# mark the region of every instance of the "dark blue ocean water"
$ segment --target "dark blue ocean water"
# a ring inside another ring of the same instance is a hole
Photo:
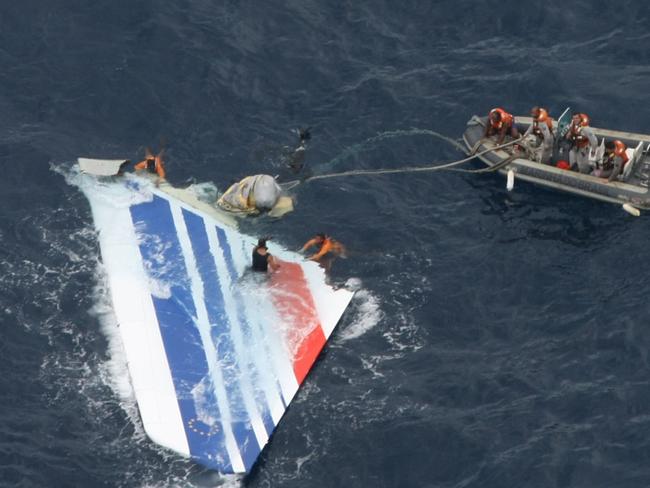
[[[302,390],[286,414],[252,474],[245,478],[222,477],[155,447],[142,432],[115,330],[88,203],[65,177],[77,156],[139,158],[147,145],[166,146],[169,180],[178,184],[212,180],[221,188],[246,174],[283,172],[283,153],[296,142],[295,127],[313,127],[306,162],[314,173],[449,161],[463,156],[451,145],[427,133],[433,130],[458,139],[470,117],[498,105],[520,114],[541,103],[557,116],[567,105],[590,114],[593,125],[650,133],[650,5],[646,2],[384,1],[373,2],[152,0],[25,0],[0,4],[0,394],[0,486],[23,487],[156,487],[179,486],[316,487],[650,487],[650,257],[650,220],[632,218],[617,207],[520,184],[509,194],[500,176],[439,173],[325,180],[296,187],[297,210],[282,220],[250,219],[244,225],[252,234],[271,234],[283,246],[298,247],[317,230],[331,233],[350,248],[350,257],[333,264],[332,279],[341,284],[351,277],[360,290]]]

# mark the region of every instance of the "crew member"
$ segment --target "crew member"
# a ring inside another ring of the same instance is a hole
[[[494,108],[489,112],[484,134],[484,137],[489,137],[493,135],[497,135],[497,144],[502,144],[507,134],[514,138],[519,138],[519,133],[516,127],[514,116],[510,114],[501,108]]]
[[[320,233],[305,243],[301,249],[302,253],[313,247],[319,246],[319,250],[307,259],[317,261],[329,254],[338,256],[340,255],[345,256],[345,247],[340,243],[324,233]]]
[[[593,175],[603,178],[608,178],[608,181],[612,181],[618,178],[622,172],[629,159],[626,153],[627,146],[619,140],[605,142],[605,153],[601,164],[601,168],[594,170]]]
[[[266,272],[269,270],[274,271],[280,266],[272,255],[268,251],[266,243],[269,238],[260,238],[252,253],[252,267],[253,271]]]
[[[530,134],[536,135],[535,141],[536,145],[541,148],[538,154],[539,162],[543,164],[549,163],[552,156],[554,143],[553,128],[552,118],[549,115],[546,109],[536,106],[531,109],[531,115],[533,121],[524,134],[524,138]]]
[[[589,151],[597,149],[597,139],[589,125],[590,123],[589,117],[583,113],[574,114],[565,138],[570,142],[571,146],[569,153],[569,161],[572,169],[576,169],[581,173],[588,174],[591,170],[589,159]]]
[[[134,168],[136,170],[145,170],[150,173],[157,174],[159,178],[164,180],[166,178],[166,174],[164,165],[162,157],[164,150],[160,151],[157,155],[154,156],[149,148],[147,147],[144,160],[136,164]]]

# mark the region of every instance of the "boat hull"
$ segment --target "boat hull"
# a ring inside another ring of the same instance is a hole
[[[641,209],[650,209],[650,195],[647,184],[650,173],[650,162],[645,154],[636,161],[633,171],[625,182],[621,181],[609,182],[605,179],[560,168],[547,164],[542,164],[527,158],[522,153],[522,157],[516,157],[504,167],[498,170],[501,174],[507,174],[508,170],[513,170],[517,178],[548,188],[611,203],[628,204]],[[478,153],[496,147],[494,138],[483,139],[485,119],[475,116],[470,121],[462,137],[468,152]],[[650,144],[650,136],[594,128],[594,133],[600,140],[620,139],[630,147],[635,147],[641,143],[645,148]],[[513,155],[511,151],[497,149],[477,157],[489,167],[497,165]],[[533,121],[527,117],[515,117],[522,132]]]

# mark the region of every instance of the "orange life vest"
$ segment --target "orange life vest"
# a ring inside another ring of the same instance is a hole
[[[623,162],[623,166],[627,163],[629,159],[626,153],[627,146],[621,141],[619,140],[615,140],[614,143],[615,147],[614,151],[614,155],[619,157],[621,158]]]
[[[505,126],[506,128],[512,126],[514,120],[513,116],[501,108],[495,108],[490,111],[490,115],[495,112],[499,113],[501,117],[499,122],[494,122],[490,117],[490,123],[493,128],[497,130],[501,130]]]
[[[319,255],[324,255],[331,251],[333,247],[333,243],[331,238],[327,237],[326,237],[324,241],[322,243],[320,248],[318,252]]]
[[[303,250],[312,246],[318,245],[320,246],[318,251],[308,259],[317,260],[323,257],[329,253],[336,255],[344,255],[346,249],[339,242],[328,236],[321,240],[320,241],[319,237],[315,237],[309,241],[303,246]]]
[[[585,113],[580,113],[575,115],[581,118],[577,124],[573,119],[570,126],[570,138],[578,148],[585,148],[589,143],[589,139],[580,132],[583,127],[588,127],[590,122],[589,118]]]
[[[159,177],[164,179],[166,175],[165,171],[164,166],[160,157],[148,157],[148,158],[137,164],[133,167],[137,170],[147,170],[148,172],[157,174]]]
[[[547,127],[548,127],[549,131],[552,131],[553,127],[552,119],[544,108],[539,108],[539,114],[537,118],[533,118],[533,124],[532,133],[539,137],[542,137],[542,133],[539,127],[539,123],[546,123]]]

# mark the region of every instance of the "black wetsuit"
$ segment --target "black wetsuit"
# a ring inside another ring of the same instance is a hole
[[[268,261],[270,254],[261,255],[257,252],[258,248],[254,248],[252,255],[252,269],[255,271],[266,272],[268,268]]]

